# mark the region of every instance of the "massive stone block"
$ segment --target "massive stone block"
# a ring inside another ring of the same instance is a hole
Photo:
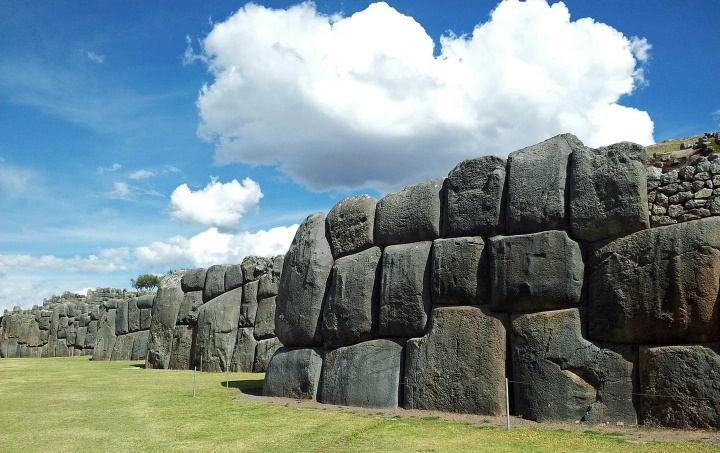
[[[432,242],[427,241],[417,243],[389,246],[385,248],[382,259],[381,283],[379,309],[378,334],[384,337],[415,337],[424,335],[431,304],[430,287],[430,255]]]
[[[374,232],[376,245],[389,245],[431,240],[438,238],[440,234],[441,204],[444,177],[409,186],[398,192],[388,194],[379,201],[376,208]]]
[[[248,282],[258,280],[272,268],[272,260],[271,258],[256,256],[246,256],[243,260],[241,267],[243,274],[244,282]]]
[[[140,310],[137,305],[137,298],[128,299],[128,310],[127,314],[128,320],[128,332],[135,332],[140,330]]]
[[[121,299],[117,301],[116,319],[116,324],[115,331],[116,335],[124,335],[129,332],[128,313],[128,299]]]
[[[252,327],[255,325],[258,307],[257,294],[257,290],[259,282],[257,280],[246,283],[243,287],[243,296],[240,310],[239,327]]]
[[[198,314],[196,341],[196,352],[202,356],[203,366],[203,371],[225,371],[232,360],[238,333],[238,325],[242,292],[242,288],[237,288],[214,298],[200,307]]]
[[[135,340],[137,333],[131,333],[126,334],[117,336],[113,346],[110,358],[112,360],[130,360]]]
[[[604,349],[584,339],[581,332],[581,318],[578,309],[561,310],[514,316],[512,320],[512,354],[516,409],[520,416],[533,420],[550,420],[598,423],[616,423],[635,424],[637,420],[632,394],[634,390],[634,357],[625,357],[608,349]]]
[[[711,217],[699,220],[641,231],[594,248],[590,258],[588,314],[592,321],[588,327],[589,337],[594,340],[609,342],[647,344],[695,343],[720,341],[720,319],[718,297],[720,286],[720,217]]]
[[[506,227],[508,234],[520,234],[567,228],[568,216],[565,199],[568,158],[573,151],[584,146],[576,137],[570,134],[563,134],[511,153],[508,158],[507,189],[507,208]]]
[[[269,362],[277,350],[283,346],[277,337],[258,341],[256,346],[255,357],[253,365],[253,371],[257,373],[264,372],[268,369]]]
[[[92,356],[93,360],[110,360],[116,339],[117,339],[115,330],[116,324],[116,309],[103,309],[100,314],[100,319],[98,323],[98,328],[96,336],[96,340]],[[49,341],[50,353],[54,353],[55,343]],[[52,327],[50,333],[52,339]]]
[[[173,345],[169,365],[170,369],[184,370],[193,369],[193,364],[196,327],[187,325],[179,325],[175,327],[173,334]],[[194,293],[203,294],[198,291],[194,291]]]
[[[147,368],[156,368],[167,369],[170,361],[174,331],[179,310],[185,295],[181,288],[181,280],[185,271],[180,271],[169,275],[162,277],[152,310],[150,329],[150,339],[148,345],[148,351],[146,363]]]
[[[379,286],[380,282],[379,273],[379,265],[382,254],[380,247],[374,247],[358,253],[337,259],[333,268],[331,282],[323,311],[322,324],[324,344],[325,348],[336,348],[370,340],[377,331]]]
[[[266,273],[259,277],[258,282],[257,293],[258,300],[260,300],[276,296],[278,293],[284,259],[284,255],[277,255],[270,262],[270,267],[268,268]]]
[[[489,239],[489,252],[492,295],[492,307],[494,311],[509,312],[558,309],[576,306],[581,303],[584,269],[581,248],[562,231],[548,231],[539,233],[514,236],[497,236]]]
[[[258,306],[255,320],[254,335],[257,340],[267,339],[275,336],[275,323],[276,301],[275,296],[261,300],[258,304]]]
[[[640,347],[640,367],[641,419],[642,424],[689,429],[720,429],[720,358],[718,344],[708,345],[651,347]]]
[[[227,265],[224,276],[224,281],[225,291],[229,291],[237,288],[243,285],[244,281],[242,266],[239,264],[235,264],[233,265]]]
[[[143,331],[135,332],[135,340],[133,344],[130,360],[145,360],[147,356],[147,348],[149,341],[150,332],[147,330]]]
[[[283,345],[298,346],[322,345],[322,339],[320,319],[327,284],[333,264],[333,258],[325,233],[325,214],[317,213],[311,215],[301,224],[285,257],[279,291],[276,301],[276,320],[275,325],[276,333]]]
[[[377,339],[338,349],[325,351],[319,398],[322,403],[376,408],[397,407],[402,398],[400,384],[402,376],[403,354],[405,340],[395,339]]]
[[[505,226],[505,216],[504,195],[506,171],[506,160],[493,156],[484,156],[460,162],[449,174],[446,181],[445,200],[443,215],[442,233],[443,237],[471,236],[483,234],[491,236],[503,233]]]
[[[489,415],[502,415],[505,411],[506,328],[504,324],[507,320],[491,313],[488,307],[438,307],[433,310],[427,334],[421,338],[410,339],[406,344],[404,402],[405,409],[421,409]]]
[[[377,200],[369,195],[361,195],[353,197],[346,198],[337,203],[330,211],[327,216],[327,223],[330,243],[333,255],[336,259],[340,257],[359,252],[373,246],[374,242],[374,229]]]
[[[195,268],[197,269],[188,270],[183,276],[181,282],[181,287],[184,292],[199,291],[203,290],[206,278],[206,268]]]
[[[631,143],[624,142],[607,147],[596,149],[584,147],[576,148],[570,156],[569,194],[570,202],[570,228],[574,237],[581,240],[592,242],[626,235],[650,227],[647,193],[647,172],[644,165],[646,154],[645,147]]]
[[[255,354],[258,341],[254,338],[253,328],[239,328],[237,335],[237,339],[230,367],[230,370],[234,372],[252,372],[255,359]]]
[[[481,237],[459,237],[461,238],[439,239],[433,240],[432,255],[431,285],[432,301],[436,304],[459,305],[474,305],[490,303],[489,268],[485,243]]]
[[[183,300],[179,309],[176,324],[180,324],[184,325],[191,324],[196,324],[198,315],[198,311],[203,302],[203,291],[191,291],[184,294]]]
[[[225,277],[226,265],[214,265],[207,269],[206,274],[205,283],[203,289],[203,297],[204,301],[208,301],[224,293],[225,291]]]
[[[303,399],[316,399],[323,362],[322,349],[318,348],[294,348],[282,347],[273,355],[268,367],[263,387],[263,395],[267,396]]]

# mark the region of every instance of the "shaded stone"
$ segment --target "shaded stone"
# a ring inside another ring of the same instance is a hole
[[[576,309],[561,310],[512,316],[512,345],[513,379],[518,382],[515,386],[515,409],[521,417],[533,420],[552,420],[597,423],[611,423],[636,424],[637,417],[633,401],[634,361],[632,350],[626,352],[628,359],[609,349],[604,349],[586,340],[582,336],[580,312]]]
[[[140,311],[140,330],[149,330],[151,325],[152,319],[152,308],[141,308]]]
[[[701,220],[638,232],[603,245],[597,244],[590,255],[588,315],[593,322],[588,325],[588,336],[593,340],[618,343],[657,344],[710,342],[720,340],[720,320],[718,298],[720,277],[720,218],[710,217]]]
[[[240,328],[237,332],[237,341],[234,350],[230,368],[231,372],[252,372],[255,358],[255,353],[258,341],[254,338],[253,328]]]
[[[259,282],[257,280],[246,283],[243,287],[243,292],[242,301],[240,309],[239,327],[254,327],[256,320],[256,315],[258,307],[257,294],[257,290]]]
[[[319,401],[323,403],[374,408],[396,407],[402,399],[400,385],[403,361],[403,352],[405,340],[397,339],[377,339],[354,345],[326,351],[325,352],[320,385]]]
[[[127,314],[128,322],[128,332],[135,332],[140,330],[140,311],[137,305],[137,298],[129,298],[128,301],[128,310]]]
[[[369,195],[361,195],[353,197],[346,198],[337,203],[329,212],[326,220],[330,245],[335,259],[364,250],[373,246],[374,242],[374,229],[377,200]]]
[[[430,289],[430,256],[432,241],[422,242],[389,246],[383,251],[379,307],[378,334],[383,337],[414,337],[424,335],[431,304]]]
[[[133,344],[130,360],[145,360],[147,356],[147,347],[149,342],[149,338],[150,332],[147,330],[143,331],[135,332],[135,340]]]
[[[433,241],[432,252],[431,286],[432,300],[434,304],[468,305],[486,304],[490,302],[489,277],[489,267],[485,245],[482,237],[461,237],[446,239],[437,239]]]
[[[409,186],[398,192],[388,194],[377,203],[374,228],[375,244],[381,246],[431,240],[439,237],[440,233],[441,205],[444,177]]]
[[[277,337],[273,337],[265,340],[261,340],[257,342],[255,354],[255,359],[253,365],[253,371],[257,373],[267,372],[269,362],[276,351],[283,346]]]
[[[146,368],[154,368],[167,369],[169,365],[176,322],[180,307],[184,299],[184,294],[181,288],[181,281],[185,271],[180,271],[175,273],[162,277],[151,313],[150,334],[146,364]],[[144,318],[142,313],[147,309],[141,309],[141,325]]]
[[[278,294],[284,257],[285,256],[279,255],[272,259],[270,267],[268,269],[267,273],[263,274],[258,280],[257,295],[258,300],[260,300],[276,296]]]
[[[207,269],[205,283],[203,289],[203,300],[207,302],[220,295],[225,292],[225,277],[226,265],[214,265]]]
[[[323,361],[321,348],[296,348],[282,347],[275,352],[268,366],[263,386],[263,396],[294,398],[299,399],[316,399]]]
[[[565,229],[568,223],[565,198],[567,169],[569,156],[574,150],[585,146],[572,134],[563,134],[540,143],[511,153],[508,157],[507,184],[507,208],[506,227],[508,234],[532,233],[546,230]]]
[[[232,360],[238,333],[238,325],[242,293],[242,288],[238,288],[222,294],[202,305],[198,311],[196,342],[195,351],[202,356],[203,371],[225,371]]]
[[[408,340],[406,347],[404,397],[404,408],[491,415],[502,415],[505,411],[505,395],[506,339],[505,318],[500,319],[486,307],[437,307],[433,309],[427,335],[423,337]]]
[[[181,283],[181,287],[183,292],[202,291],[204,287],[206,278],[206,268],[197,268],[190,270],[186,271],[182,278]]]
[[[641,347],[640,352],[641,420],[643,424],[686,429],[720,429],[720,382],[717,378],[720,374],[720,355],[718,355],[718,344],[710,345],[649,347]]]
[[[581,301],[583,283],[584,267],[581,250],[578,244],[570,239],[564,231],[549,231],[545,232],[514,236],[497,236],[489,239],[489,251],[492,294],[492,307],[493,311],[510,312],[566,308],[579,305]]]
[[[299,346],[322,345],[322,338],[320,318],[326,289],[333,264],[333,258],[325,233],[325,215],[321,213],[310,214],[299,227],[285,257],[280,285],[276,303],[276,320],[275,325],[276,333],[283,345]]]
[[[146,295],[140,296],[136,298],[136,304],[139,309],[152,309],[154,303],[155,295],[151,294]]]
[[[380,247],[374,247],[358,253],[336,259],[332,272],[331,281],[323,311],[322,322],[324,348],[334,348],[370,340],[377,330],[378,308],[378,295],[380,280],[378,275],[379,265],[382,254]]]
[[[267,339],[275,336],[275,323],[276,301],[276,297],[271,297],[261,300],[258,304],[254,328],[254,334],[256,339],[259,340]]]
[[[184,370],[193,369],[193,364],[195,341],[195,336],[196,332],[194,326],[184,325],[179,325],[175,327],[173,334],[173,344],[168,369]],[[197,290],[192,292],[202,294]]]
[[[116,339],[117,339],[115,331],[116,323],[116,309],[107,310],[103,309],[100,314],[92,358],[94,360],[110,360]],[[55,349],[55,345],[49,341],[50,348]],[[52,327],[49,334],[52,339]]]
[[[248,256],[243,259],[241,266],[243,273],[244,282],[248,282],[257,280],[268,272],[272,267],[272,259],[270,258],[255,256]]]
[[[232,265],[227,265],[224,276],[224,291],[226,292],[237,288],[243,285],[244,279],[242,268],[241,264],[236,264]]]
[[[128,315],[128,299],[117,300],[116,323],[115,331],[116,335],[124,335],[129,332]]]
[[[629,234],[650,227],[647,205],[647,182],[644,161],[647,153],[643,146],[627,142],[622,142],[611,146],[594,149],[583,147],[576,148],[570,156],[570,174],[569,178],[570,196],[570,229],[575,238],[585,241],[593,242]]]
[[[126,334],[117,336],[116,340],[113,346],[110,358],[112,360],[130,360],[132,354],[133,346],[135,341],[136,333]]]
[[[493,235],[502,233],[505,227],[504,194],[506,171],[506,160],[493,156],[485,156],[463,161],[450,171],[446,180],[445,201],[443,209],[442,237],[473,236],[482,234]]]
[[[198,315],[198,311],[203,302],[203,291],[191,291],[184,294],[182,302],[179,309],[176,324],[181,324],[185,325],[190,324],[196,324]]]

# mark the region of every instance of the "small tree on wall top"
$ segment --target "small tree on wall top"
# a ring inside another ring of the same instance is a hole
[[[138,290],[149,290],[158,287],[160,283],[160,279],[158,276],[151,274],[142,274],[137,277],[137,279],[131,279],[131,285]]]

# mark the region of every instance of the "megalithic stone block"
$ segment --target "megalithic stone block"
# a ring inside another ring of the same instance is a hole
[[[136,332],[140,330],[140,310],[137,305],[137,298],[129,298],[128,301],[128,328],[129,332]]]
[[[253,365],[253,372],[260,373],[267,371],[270,360],[277,350],[283,346],[277,337],[258,341],[256,346],[255,357]]]
[[[459,238],[439,239],[433,241],[432,254],[431,287],[433,304],[458,305],[473,305],[486,304],[490,302],[490,273],[485,243],[481,237],[457,237]]]
[[[258,304],[258,306],[254,329],[254,335],[257,340],[267,339],[275,336],[275,323],[276,301],[276,297],[272,297],[261,300]]]
[[[318,391],[323,361],[322,348],[294,348],[282,347],[276,351],[269,363],[263,387],[263,396],[281,397],[301,399],[316,399]]]
[[[214,265],[207,269],[205,282],[203,290],[203,301],[209,301],[225,292],[225,279],[226,265]]]
[[[237,288],[219,296],[201,306],[198,313],[198,319],[195,351],[201,355],[203,363],[203,371],[225,371],[229,367],[232,360],[238,333],[238,324],[240,313],[240,307],[242,295],[242,288]]]
[[[170,369],[185,370],[192,369],[194,353],[196,327],[187,325],[177,325],[174,330],[173,346],[169,366]],[[198,290],[193,292],[201,294]]]
[[[122,299],[117,301],[116,321],[116,325],[115,329],[116,335],[124,335],[129,332],[128,313],[128,299]]]
[[[206,278],[206,268],[195,268],[197,269],[188,270],[183,276],[181,280],[181,287],[183,292],[202,291],[204,287]]]
[[[440,178],[409,186],[398,192],[388,194],[379,201],[376,208],[374,233],[375,237],[375,245],[381,246],[433,240],[440,236],[441,206],[444,178]]]
[[[181,288],[181,280],[185,271],[180,271],[169,275],[164,276],[161,280],[152,310],[150,329],[150,340],[148,344],[148,352],[146,362],[147,368],[156,368],[167,369],[170,361],[174,331],[179,310],[185,295]]]
[[[333,255],[336,259],[348,255],[370,248],[374,245],[374,229],[377,200],[369,195],[360,195],[343,199],[334,206],[327,215],[327,224],[330,243]]]
[[[237,335],[237,339],[230,367],[230,370],[234,372],[252,372],[255,359],[255,354],[258,341],[254,338],[253,328],[239,328]]]
[[[284,255],[279,255],[272,258],[267,273],[263,274],[258,280],[257,296],[259,300],[265,299],[276,296],[278,293],[284,259]]]
[[[240,309],[239,327],[253,327],[255,326],[258,307],[257,292],[259,282],[256,280],[246,283],[243,287],[243,292],[242,301]]]
[[[135,333],[135,338],[132,349],[130,360],[145,360],[147,356],[147,347],[149,342],[149,338],[150,334],[149,329],[144,331],[140,331]]]
[[[180,307],[176,323],[180,325],[196,324],[198,315],[198,311],[203,302],[203,295],[202,291],[192,291],[184,293],[183,301]]]

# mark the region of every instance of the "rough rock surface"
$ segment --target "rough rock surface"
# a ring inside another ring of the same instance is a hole
[[[184,292],[199,291],[203,290],[206,278],[206,268],[197,268],[190,270],[186,271],[181,280],[181,287]]]
[[[279,255],[272,258],[272,259],[266,273],[261,276],[258,280],[257,296],[259,301],[260,300],[276,296],[278,293],[284,259],[284,255]]]
[[[490,303],[489,278],[489,267],[483,239],[479,237],[462,237],[446,239],[437,239],[433,241],[432,252],[431,289],[433,304],[462,305],[474,305]]]
[[[637,418],[632,396],[634,389],[634,358],[627,359],[621,355],[608,349],[603,349],[584,339],[581,332],[581,319],[578,308],[513,316],[512,322],[512,344],[513,378],[515,385],[515,408],[520,416],[533,420],[550,420],[599,423],[614,423],[636,424]]]
[[[256,256],[248,256],[243,259],[241,266],[245,283],[246,282],[254,281],[259,279],[268,272],[268,270],[272,268],[273,263],[271,258]]]
[[[282,347],[276,351],[269,363],[263,387],[263,395],[268,396],[302,399],[316,399],[317,395],[323,362],[322,349],[318,348],[294,348]]]
[[[374,229],[377,200],[369,195],[361,195],[353,197],[345,198],[336,204],[329,212],[326,219],[330,244],[334,257],[337,258],[362,251],[373,246],[374,242]]]
[[[207,269],[205,283],[203,289],[203,297],[204,301],[209,301],[225,292],[225,277],[226,265],[214,265]]]
[[[177,325],[174,330],[173,344],[169,366],[170,369],[181,370],[187,370],[192,368],[193,362],[192,354],[195,341],[195,330],[192,326],[184,325]]]
[[[379,265],[382,254],[380,247],[374,247],[358,253],[337,259],[333,268],[331,281],[323,311],[322,322],[324,348],[336,348],[370,340],[377,329],[378,310],[379,276]]]
[[[400,382],[402,374],[404,340],[394,339],[377,339],[350,346],[326,351],[324,357],[324,363],[320,382],[321,388],[319,401],[323,403],[376,408],[397,407],[400,400]]]
[[[441,206],[444,178],[439,178],[433,180],[409,186],[398,192],[388,194],[377,203],[375,218],[375,244],[381,246],[431,240],[438,238],[440,234]]]
[[[276,351],[283,346],[277,337],[258,341],[256,346],[255,357],[253,365],[253,371],[257,373],[266,372],[270,361]]]
[[[178,313],[184,297],[181,287],[181,280],[185,271],[181,271],[164,276],[161,280],[152,310],[152,317],[150,325],[150,337],[146,362],[147,368],[153,368],[168,369],[170,361],[174,331]]]
[[[293,346],[310,346],[322,344],[321,324],[320,319],[326,288],[333,264],[333,257],[326,237],[325,214],[317,213],[311,215],[301,224],[285,257],[279,291],[276,301],[276,318],[275,327],[277,336],[284,345]]]
[[[239,327],[252,327],[255,325],[258,306],[257,293],[258,281],[252,281],[247,283],[243,287],[243,292],[242,301],[240,309]]]
[[[490,275],[492,291],[492,307],[494,311],[510,312],[567,308],[580,304],[582,295],[584,268],[582,253],[578,244],[570,239],[564,231],[548,231],[539,233],[513,236],[498,236],[489,239]]]
[[[720,429],[720,359],[718,344],[708,345],[650,347],[640,347],[641,420],[643,424],[689,429]]]
[[[201,291],[196,291],[186,292],[178,312],[176,324],[181,325],[195,324],[197,321],[198,311],[203,302],[203,292]]]
[[[239,264],[226,265],[224,277],[224,291],[226,292],[237,288],[243,285],[244,281],[242,266]]]
[[[443,237],[474,236],[485,234],[492,236],[504,232],[505,224],[505,215],[504,196],[506,169],[506,160],[493,156],[485,156],[477,158],[466,160],[456,166],[448,175],[446,182],[445,199],[442,229]]]
[[[242,288],[237,288],[214,298],[200,307],[198,314],[196,341],[196,349],[202,357],[204,371],[225,371],[232,360],[238,333],[238,325],[242,292]]]
[[[237,334],[237,341],[235,346],[231,363],[230,370],[234,372],[252,372],[255,359],[255,354],[258,341],[254,338],[253,328],[239,328]]]
[[[430,286],[430,255],[432,242],[427,241],[415,243],[396,245],[386,247],[383,253],[382,262],[378,330],[379,335],[383,337],[415,337],[424,335],[431,305]]]
[[[573,236],[580,240],[592,242],[626,235],[649,227],[649,217],[647,193],[647,173],[643,164],[646,157],[645,147],[631,143],[624,142],[607,147],[596,149],[584,147],[576,148],[570,156],[570,227]]]
[[[506,363],[506,320],[491,313],[487,307],[469,307],[437,307],[433,309],[427,335],[421,338],[410,339],[406,344],[404,403],[405,409],[424,409],[488,415],[500,415],[505,413],[504,383]]]
[[[588,328],[589,337],[594,340],[608,342],[644,344],[698,343],[720,341],[720,320],[718,298],[720,286],[720,218],[711,217],[705,219],[641,231],[605,244],[600,243],[593,251],[590,258],[588,314],[591,321]]]
[[[258,302],[258,305],[254,328],[254,335],[257,340],[267,339],[275,336],[275,323],[276,301],[276,297],[269,297]]]

